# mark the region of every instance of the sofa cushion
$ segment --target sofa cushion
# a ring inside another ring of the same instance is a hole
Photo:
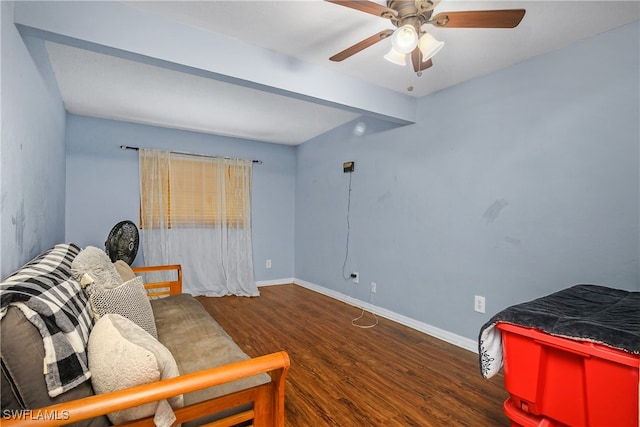
[[[188,294],[179,294],[151,301],[158,332],[158,338],[172,353],[182,375],[238,361],[245,360],[249,358],[195,298]],[[185,405],[197,402],[269,382],[270,378],[268,374],[262,374],[184,395]]]
[[[167,348],[135,323],[117,314],[106,314],[95,325],[90,336],[88,350],[89,364],[92,374],[92,383],[96,393],[105,393],[178,376],[179,372],[175,360]],[[159,404],[155,402],[129,409],[108,414],[109,418],[115,425],[155,414],[156,426],[169,426],[176,420],[170,407],[164,401]],[[181,407],[183,403],[182,395],[169,399],[172,407]]]
[[[4,411],[12,411],[30,408],[34,409],[95,395],[90,381],[86,381],[68,391],[53,398],[49,396],[42,368],[45,352],[42,337],[36,327],[26,319],[23,313],[16,307],[9,307],[0,324],[2,373],[1,403],[0,407]],[[104,427],[109,425],[108,418],[103,416],[77,423],[78,427]]]
[[[96,321],[107,314],[114,313],[119,314],[132,321],[145,330],[155,338],[157,338],[157,332],[153,312],[141,277],[133,277],[135,278],[112,288],[95,287],[90,297],[91,305]]]
[[[125,261],[121,260],[117,260],[113,264],[121,279],[123,283],[124,282],[134,279],[136,276],[132,269]]]

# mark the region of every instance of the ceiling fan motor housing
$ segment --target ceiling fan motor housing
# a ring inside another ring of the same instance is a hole
[[[412,25],[420,35],[420,28],[430,20],[437,2],[430,0],[417,0],[413,1],[401,0],[387,0],[387,6],[391,11],[383,13],[382,17],[390,20],[394,26],[399,27],[406,25]]]

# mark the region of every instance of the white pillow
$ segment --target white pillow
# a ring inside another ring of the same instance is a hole
[[[88,246],[74,258],[71,265],[72,275],[77,281],[87,283],[87,279],[82,277],[86,274],[93,280],[93,285],[89,290],[90,293],[95,287],[106,288],[111,288],[117,286],[122,283],[122,279],[108,256],[104,251],[96,247]]]
[[[113,263],[114,267],[118,273],[123,282],[130,280],[136,277],[136,275],[128,264],[122,260],[118,260]]]
[[[93,389],[98,394],[105,393],[178,376],[180,375],[175,359],[167,348],[136,324],[118,314],[106,314],[94,326],[90,335],[88,346],[88,360]],[[151,403],[125,410],[109,413],[108,418],[115,425],[153,415],[157,426],[169,426],[176,420],[171,408],[183,407],[183,396],[179,395],[164,401]]]

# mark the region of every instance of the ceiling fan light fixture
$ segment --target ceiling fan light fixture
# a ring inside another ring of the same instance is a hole
[[[392,47],[390,50],[384,57],[386,60],[397,65],[404,66],[406,65],[406,54],[398,52]]]
[[[407,24],[400,27],[395,30],[392,36],[391,42],[394,50],[400,53],[404,54],[412,52],[416,47],[418,43],[418,35],[416,29],[411,25]]]
[[[422,62],[426,62],[430,59],[441,50],[444,45],[444,42],[436,40],[431,34],[427,33],[421,36],[419,40],[418,47],[420,50],[422,58],[421,57]]]

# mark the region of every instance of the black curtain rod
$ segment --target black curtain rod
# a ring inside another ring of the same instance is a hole
[[[219,156],[214,156],[210,155],[198,154],[186,152],[174,151],[170,151],[171,153],[176,154],[188,155],[192,156],[203,157],[221,157]],[[124,150],[133,150],[138,151],[139,147],[128,146],[126,145],[121,145],[120,148]],[[262,164],[262,160],[252,160],[253,163]],[[228,157],[223,157],[226,159],[231,159]]]

